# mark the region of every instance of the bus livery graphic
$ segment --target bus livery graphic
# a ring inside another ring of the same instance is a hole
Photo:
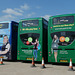
[[[22,20],[19,22],[18,35],[18,49],[17,53],[18,51],[17,60],[32,60],[32,57],[34,57],[34,60],[37,61],[41,61],[42,60],[42,56],[44,56],[46,58],[47,57],[46,53],[47,55],[47,29],[48,23],[45,19],[41,18],[29,18],[31,19],[26,19]],[[46,54],[46,57],[45,56]]]
[[[49,18],[48,31],[48,62],[64,62],[68,63],[71,57],[73,59],[73,63],[75,63],[75,55],[74,57],[75,49],[75,44],[74,46],[75,42],[75,39],[74,41],[75,37],[75,23],[74,22],[75,14],[69,14],[65,15],[61,15],[53,16]]]
[[[16,60],[17,55],[16,51],[17,53],[17,37],[18,27],[18,23],[17,23],[13,21],[2,21],[4,22],[0,22],[0,56],[1,56],[5,57],[2,59],[9,60]],[[15,38],[15,39],[14,40],[14,38]]]

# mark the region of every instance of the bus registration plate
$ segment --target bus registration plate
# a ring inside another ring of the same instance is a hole
[[[27,58],[27,60],[32,60],[32,58]]]
[[[68,62],[68,60],[60,60],[60,62]]]

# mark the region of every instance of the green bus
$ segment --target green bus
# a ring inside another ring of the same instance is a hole
[[[43,56],[46,60],[48,55],[47,42],[47,35],[48,21],[47,21],[43,18],[29,18],[27,19],[20,20],[18,30],[18,45],[17,56],[17,60],[21,60],[25,61],[23,60],[28,61],[26,60],[31,61],[32,59],[33,56],[34,58],[34,60],[37,61],[41,61]]]
[[[65,63],[69,63],[71,57],[73,63],[75,63],[75,14],[66,14],[64,15],[60,15],[52,16],[49,18],[48,31],[48,62],[52,62]]]

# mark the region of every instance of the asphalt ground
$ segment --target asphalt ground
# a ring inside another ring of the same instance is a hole
[[[42,65],[37,63],[36,65],[35,63],[36,67],[30,67],[33,65],[31,63],[27,63],[26,61],[26,63],[18,62],[14,62],[4,61],[4,63],[3,61],[4,65],[0,65],[0,75],[75,75],[75,67],[74,65],[73,68],[74,71],[68,71],[69,67],[68,65],[59,65],[45,64],[45,67],[47,68],[42,69],[42,67],[41,69]]]

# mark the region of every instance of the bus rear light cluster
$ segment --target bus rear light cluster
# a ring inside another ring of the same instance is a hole
[[[50,52],[49,51],[49,53],[50,53]]]
[[[21,29],[20,30],[21,32]]]
[[[52,27],[51,28],[52,30]]]
[[[39,27],[39,29],[40,29],[40,28]]]
[[[19,51],[18,50],[18,52],[19,52]]]
[[[42,53],[41,50],[40,53]]]

